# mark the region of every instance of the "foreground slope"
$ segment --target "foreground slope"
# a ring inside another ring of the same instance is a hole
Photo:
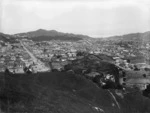
[[[22,113],[20,112],[33,113],[88,113],[143,113],[150,112],[150,108],[149,107],[150,103],[149,99],[142,96],[139,92],[133,93],[129,93],[121,97],[115,94],[115,90],[105,90],[100,88],[95,84],[91,81],[79,75],[70,74],[65,72],[49,72],[45,73],[32,74],[28,75],[24,74],[5,75],[1,72],[0,87],[1,88],[0,95],[1,111],[6,112],[17,112]]]

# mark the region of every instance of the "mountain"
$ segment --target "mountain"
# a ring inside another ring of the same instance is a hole
[[[23,37],[29,37],[29,38],[41,36],[63,36],[64,34],[65,33],[58,32],[54,30],[47,31],[47,30],[42,29],[38,29],[38,30],[24,33],[15,34],[15,35]]]
[[[20,37],[27,37],[35,41],[40,41],[55,40],[81,40],[85,38],[90,38],[89,36],[83,35],[78,34],[66,33],[59,32],[55,30],[51,30],[37,29],[39,30],[23,33],[15,34],[15,36]]]
[[[132,41],[145,42],[150,42],[150,31],[146,31],[148,32],[140,33],[135,33],[127,34],[119,36],[112,36],[107,38],[108,40],[112,40],[125,41]]]

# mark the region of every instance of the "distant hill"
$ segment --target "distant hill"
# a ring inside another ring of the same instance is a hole
[[[0,40],[2,41],[6,41],[8,39],[6,37],[8,36],[2,33],[0,33]]]
[[[71,33],[67,33],[59,32],[55,30],[51,30],[37,29],[39,30],[27,32],[15,34],[13,35],[8,35],[1,33],[0,34],[0,40],[6,40],[6,42],[8,37],[24,38],[28,38],[34,41],[40,41],[57,40],[63,40],[76,41],[84,39],[93,38],[86,35],[76,34]],[[140,33],[133,33],[117,36],[112,36],[102,39],[105,40],[122,41],[128,41],[145,42],[150,42],[150,31],[146,31],[148,32]]]
[[[20,37],[27,37],[35,41],[40,41],[55,40],[72,40],[74,41],[81,40],[85,38],[90,38],[89,36],[83,35],[78,34],[66,33],[59,32],[55,30],[51,30],[37,29],[39,30],[23,33],[15,34],[15,36]]]
[[[0,41],[6,42],[13,43],[17,42],[15,38],[11,35],[6,34],[2,33],[0,33]]]
[[[146,42],[150,42],[150,31],[146,31],[148,32],[140,33],[135,33],[127,34],[119,36],[113,36],[107,38],[110,40],[117,40],[121,41],[119,40],[124,41],[133,41]]]

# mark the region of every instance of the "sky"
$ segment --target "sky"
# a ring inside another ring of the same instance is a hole
[[[126,34],[130,33],[150,31],[150,0],[0,0],[0,32],[11,34],[37,30],[38,29],[55,30],[63,32],[88,35],[94,37],[105,37],[109,36]]]

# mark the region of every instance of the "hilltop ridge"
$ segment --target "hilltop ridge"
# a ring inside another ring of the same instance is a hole
[[[21,37],[27,37],[35,41],[39,41],[54,40],[52,39],[57,40],[75,40],[73,41],[81,40],[87,38],[92,38],[86,35],[76,34],[71,33],[67,33],[59,32],[55,30],[49,30],[39,29],[35,31],[33,31],[22,33],[15,34],[14,36]]]

